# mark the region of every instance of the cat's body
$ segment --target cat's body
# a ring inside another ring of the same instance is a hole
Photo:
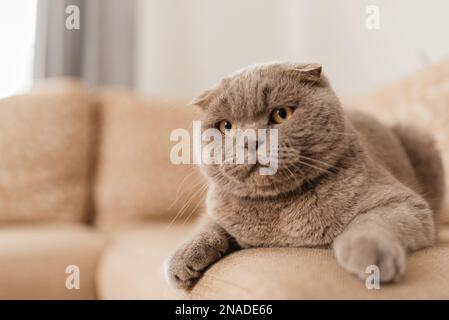
[[[420,194],[420,189],[439,188],[438,181],[433,181],[434,185],[419,187],[415,171],[398,136],[391,130],[370,116],[357,112],[347,112],[348,128],[346,134],[349,141],[348,148],[334,166],[330,167],[319,176],[294,191],[272,197],[249,198],[236,196],[220,190],[219,186],[211,185],[207,202],[208,214],[234,238],[242,248],[255,247],[286,247],[290,246],[299,247],[330,246],[334,240],[346,227],[351,220],[357,215],[388,203],[409,201],[413,206],[426,206],[422,198],[413,194],[413,190]],[[434,154],[436,166],[439,160],[438,154]],[[428,148],[421,148],[420,152],[428,152]],[[427,167],[432,170],[431,163],[427,163]],[[429,220],[429,236],[431,232],[431,224]]]
[[[333,247],[338,262],[349,271],[364,277],[366,267],[372,263],[380,267],[382,281],[395,280],[405,270],[405,252],[432,245],[434,235],[433,210],[437,212],[443,189],[441,158],[434,147],[433,140],[424,133],[408,128],[388,128],[373,118],[361,113],[342,110],[326,79],[307,64],[293,69],[291,64],[274,64],[245,70],[222,82],[221,86],[201,97],[197,104],[207,106],[205,118],[206,124],[221,106],[229,105],[229,116],[241,120],[240,127],[250,122],[260,127],[266,127],[264,108],[269,115],[275,105],[298,105],[292,116],[283,123],[267,126],[279,128],[280,141],[279,170],[274,177],[261,177],[255,173],[248,175],[249,169],[211,166],[203,168],[210,181],[207,203],[207,217],[202,228],[196,237],[188,242],[171,257],[167,270],[169,279],[178,287],[189,288],[207,267],[226,253],[237,248],[262,247]],[[260,95],[267,101],[263,109],[248,115],[248,101],[260,101]],[[240,100],[235,97],[248,96],[248,91],[255,95]],[[291,73],[292,69],[299,72],[299,76]]]

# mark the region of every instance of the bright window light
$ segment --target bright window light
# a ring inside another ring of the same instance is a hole
[[[23,92],[31,87],[33,78],[33,66],[36,18],[37,6],[37,0],[1,0],[0,5],[0,98]]]

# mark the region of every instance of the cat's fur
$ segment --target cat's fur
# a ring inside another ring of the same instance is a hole
[[[168,261],[166,272],[171,283],[180,288],[190,288],[207,267],[231,251],[239,248],[262,247],[333,247],[338,263],[344,268],[364,279],[367,265],[378,265],[382,282],[395,280],[404,272],[406,252],[430,246],[434,239],[433,211],[438,211],[443,192],[442,163],[431,137],[422,132],[406,127],[389,128],[365,114],[343,110],[327,80],[321,73],[321,66],[314,64],[271,63],[249,67],[224,79],[214,88],[204,93],[193,102],[203,109],[203,129],[216,126],[217,122],[226,119],[236,122],[240,128],[272,128],[268,121],[272,109],[281,106],[292,106],[296,108],[291,118],[276,127],[279,131],[279,166],[276,175],[263,176],[251,168],[255,165],[209,165],[202,168],[210,183],[206,204],[208,214],[196,236],[176,251]]]

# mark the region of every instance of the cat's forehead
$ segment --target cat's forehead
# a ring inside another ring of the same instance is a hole
[[[284,64],[269,63],[271,64],[260,64],[247,67],[237,71],[233,74],[223,80],[224,85],[231,89],[238,89],[242,85],[246,85],[247,87],[256,86],[260,85],[261,82],[271,82],[277,80],[281,80],[285,74],[286,68],[288,67]]]
[[[296,88],[291,78],[285,75],[284,66],[271,64],[272,65],[260,65],[243,69],[223,80],[220,87],[220,92],[214,104],[215,110],[219,109],[228,113],[236,118],[243,119],[253,119],[263,115],[276,99],[280,104],[283,99],[288,99],[293,97]]]

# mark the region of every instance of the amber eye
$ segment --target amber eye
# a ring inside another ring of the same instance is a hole
[[[275,109],[274,109],[272,113],[271,114],[271,119],[270,117],[271,122],[278,124],[280,124],[284,122],[289,118],[290,118],[293,113],[293,108],[289,107],[279,107]]]
[[[224,120],[220,122],[218,126],[219,130],[223,133],[225,133],[230,130],[235,128],[231,121],[225,120]]]

